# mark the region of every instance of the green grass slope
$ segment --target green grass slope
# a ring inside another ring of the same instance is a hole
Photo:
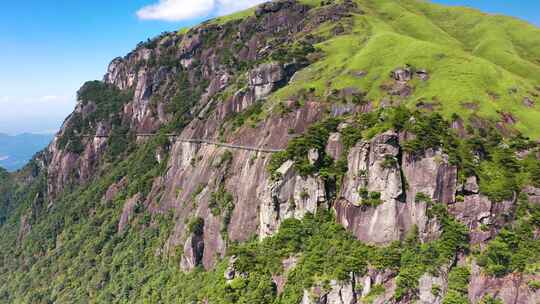
[[[437,109],[449,119],[454,112],[465,118],[473,114],[496,121],[501,120],[501,113],[511,113],[516,122],[513,128],[534,139],[540,139],[540,109],[538,105],[540,80],[540,29],[522,21],[509,17],[490,15],[468,8],[443,6],[417,0],[355,0],[364,13],[355,15],[349,33],[334,37],[317,45],[325,54],[322,59],[300,72],[292,83],[275,94],[275,100],[291,97],[301,89],[315,89],[318,96],[325,96],[331,90],[354,86],[366,93],[369,100],[377,104],[386,95],[379,87],[388,82],[390,71],[407,64],[427,70],[431,76],[428,82],[413,81],[414,93],[406,99],[400,101],[413,108],[420,101],[441,103]],[[523,102],[525,96],[537,102],[534,107],[526,107]],[[322,26],[317,35],[331,35],[331,28]],[[353,75],[359,70],[367,73],[366,77],[360,78]],[[462,106],[471,103],[477,105],[473,107]],[[303,1],[314,6],[313,1]]]

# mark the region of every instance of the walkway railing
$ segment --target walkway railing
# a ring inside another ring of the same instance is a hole
[[[207,139],[191,139],[181,138],[176,134],[163,134],[166,136],[180,142],[212,145],[234,149],[236,149],[266,153],[276,153],[284,151],[284,149],[277,149],[260,147],[239,145],[221,142]],[[138,137],[149,137],[156,136],[162,134],[142,133],[135,135]],[[107,138],[110,136],[104,135],[85,135],[82,137],[89,138]]]

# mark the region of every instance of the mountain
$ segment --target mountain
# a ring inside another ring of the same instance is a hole
[[[14,171],[21,168],[30,161],[34,154],[42,150],[49,144],[53,137],[53,135],[41,134],[21,134],[13,136],[0,133],[0,166],[10,171]]]
[[[540,299],[540,131],[539,120],[540,68],[540,29],[509,17],[488,15],[474,10],[441,6],[417,0],[347,0],[341,1],[279,0],[140,43],[133,52],[112,61],[103,80],[88,82],[78,92],[78,104],[51,144],[15,175],[0,171],[0,301],[7,303],[504,303],[537,303]]]

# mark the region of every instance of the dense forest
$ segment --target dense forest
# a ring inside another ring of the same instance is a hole
[[[130,54],[112,60],[103,81],[89,81],[79,89],[77,106],[48,147],[34,157],[26,167],[12,174],[0,169],[0,302],[5,303],[391,303],[537,303],[540,299],[540,110],[535,101],[540,98],[540,29],[510,17],[487,15],[471,9],[441,6],[418,0],[278,0],[176,32],[167,32],[140,44]]]

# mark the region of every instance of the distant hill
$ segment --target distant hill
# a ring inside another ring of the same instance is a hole
[[[15,171],[23,167],[32,157],[35,153],[41,150],[48,145],[48,143],[52,140],[53,136],[52,134],[22,134],[14,136],[0,133],[0,166],[10,171]]]

